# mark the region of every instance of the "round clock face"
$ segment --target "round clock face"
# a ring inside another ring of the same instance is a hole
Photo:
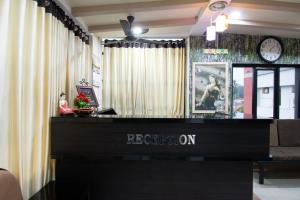
[[[269,38],[265,38],[259,45],[258,48],[258,52],[261,58],[267,62],[274,62],[278,60],[281,56],[283,52],[283,47],[281,42],[276,38],[272,37],[267,37]]]

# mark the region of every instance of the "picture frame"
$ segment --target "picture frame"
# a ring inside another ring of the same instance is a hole
[[[99,107],[99,104],[93,88],[93,87],[90,86],[76,85],[77,90],[78,94],[82,92],[83,93],[87,96],[87,99],[88,97],[90,101],[89,104],[90,107]]]
[[[226,62],[194,62],[192,68],[192,113],[200,113],[204,114],[215,113],[221,113],[228,114],[229,104],[229,64]]]

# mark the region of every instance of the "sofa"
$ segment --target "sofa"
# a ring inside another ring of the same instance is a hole
[[[0,168],[0,199],[3,200],[22,200],[22,195],[19,183],[15,177],[9,172],[5,170]]]
[[[261,161],[258,162],[259,172],[259,183],[262,184],[264,183],[264,179],[265,171],[267,167],[277,165],[277,166],[288,165],[300,165],[300,120],[279,119],[281,120],[274,120],[274,123],[270,127],[270,156],[269,160]]]

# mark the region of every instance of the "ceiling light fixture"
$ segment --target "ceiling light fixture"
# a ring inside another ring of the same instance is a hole
[[[212,25],[210,26],[208,26],[206,32],[206,40],[208,41],[212,41],[216,40],[216,27]]]
[[[225,31],[228,27],[228,17],[224,14],[219,15],[216,19],[216,32],[221,32]]]
[[[221,11],[223,10],[230,4],[231,0],[210,0],[209,5],[209,9],[212,11]]]
[[[142,33],[143,31],[144,30],[140,27],[134,27],[132,30],[132,31],[134,35],[138,35]]]

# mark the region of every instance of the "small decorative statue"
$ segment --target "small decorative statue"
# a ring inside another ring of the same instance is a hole
[[[65,98],[65,96],[66,98],[65,93],[61,93],[60,95],[59,102],[59,107],[60,115],[72,115],[74,114],[73,109],[71,109],[68,105],[68,103]]]

